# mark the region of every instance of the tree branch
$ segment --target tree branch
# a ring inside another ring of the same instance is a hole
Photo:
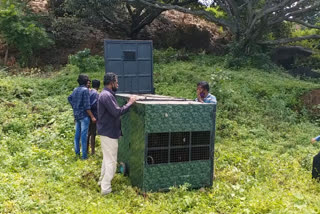
[[[260,10],[256,17],[258,18],[256,19],[259,19],[267,15],[277,11],[282,8],[284,7],[292,1],[293,0],[282,0],[282,2],[277,4],[270,7],[264,8]]]
[[[303,14],[312,10],[314,10],[318,8],[319,10],[320,8],[320,2],[316,2],[318,3],[313,4],[315,5],[309,6],[303,9],[299,9],[299,8],[295,11],[291,12],[285,15],[288,17],[298,15],[303,15]]]
[[[284,20],[300,24],[309,28],[320,29],[320,26],[313,25],[298,19],[291,18],[287,18]]]
[[[180,6],[184,6],[188,5],[192,3],[196,3],[199,1],[195,0],[188,0],[184,2],[178,2],[178,1],[172,4]]]
[[[298,11],[301,9],[301,6],[305,6],[304,3],[310,4],[309,3],[310,0],[300,0],[298,1],[294,1],[288,8],[288,6],[281,9],[281,11],[278,11],[276,15],[273,18],[269,19],[268,25],[271,26],[278,23],[282,22],[288,18],[289,16],[287,15],[293,12]],[[289,2],[288,4],[290,4]]]
[[[265,8],[261,9],[258,13],[256,13],[253,19],[249,25],[247,26],[249,26],[246,32],[247,35],[250,34],[253,29],[255,25],[258,21],[259,20],[264,17],[272,13],[277,11],[287,5],[291,0],[283,0],[281,3],[277,4],[274,6],[270,6],[269,8]]]
[[[215,2],[218,6],[220,8],[230,16],[232,16],[231,10],[226,6],[225,1],[220,0],[216,0],[216,2]]]
[[[248,24],[252,21],[253,13],[252,3],[251,0],[249,0],[247,3],[247,14],[248,12],[247,22]]]
[[[130,16],[133,17],[133,13],[131,7],[128,3],[126,3],[126,7],[128,11]]]
[[[215,17],[213,14],[206,11],[200,10],[195,11],[176,5],[168,5],[159,3],[151,2],[147,0],[136,0],[143,4],[156,8],[166,10],[175,10],[186,13],[191,14],[198,16],[202,16],[206,19],[222,26],[230,28],[231,31],[234,30],[234,25],[226,20],[224,19]]]
[[[228,2],[230,8],[234,16],[238,17],[239,15],[238,7],[236,3],[237,2],[235,2],[232,0],[226,0],[226,2]]]
[[[148,12],[148,10],[144,12],[143,16],[140,16],[138,21],[136,23],[132,23],[131,31],[130,36],[130,37],[135,38],[142,28],[149,24],[157,17],[162,13],[162,10],[158,10],[150,11],[150,8]]]
[[[320,35],[310,35],[308,36],[299,37],[293,38],[281,39],[277,40],[263,41],[258,41],[257,44],[264,45],[274,45],[285,44],[289,43],[294,42],[305,40],[314,39],[320,39]]]

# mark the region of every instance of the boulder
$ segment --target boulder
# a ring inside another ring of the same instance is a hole
[[[149,39],[153,40],[153,43],[156,48],[166,48],[171,47],[179,49],[183,48],[190,51],[206,51],[207,53],[222,54],[226,52],[226,46],[231,39],[231,34],[227,31],[215,24],[193,15],[180,12],[173,10],[165,11],[149,25],[144,28],[138,35],[138,39]]]

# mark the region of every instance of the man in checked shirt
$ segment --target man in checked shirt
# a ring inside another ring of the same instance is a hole
[[[80,140],[81,138],[82,155],[82,159],[87,159],[87,136],[90,119],[94,123],[96,122],[96,118],[94,116],[91,111],[89,94],[89,90],[86,86],[89,79],[88,75],[80,74],[78,78],[79,87],[75,88],[72,93],[68,98],[68,100],[72,107],[76,124],[75,131],[74,145],[75,149],[75,154],[80,156]]]

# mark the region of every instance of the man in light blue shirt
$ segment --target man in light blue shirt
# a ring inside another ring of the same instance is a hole
[[[216,97],[209,93],[209,85],[206,81],[202,81],[197,84],[197,99],[196,97],[195,101],[203,103],[210,103],[217,104],[217,102]]]

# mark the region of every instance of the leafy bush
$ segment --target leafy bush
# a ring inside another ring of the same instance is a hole
[[[171,61],[173,61],[175,55],[177,50],[176,50],[172,48],[167,48],[166,50],[162,50],[162,51],[155,49],[153,52],[154,56],[153,57],[154,62],[157,63],[167,63]]]
[[[224,65],[228,68],[235,68],[252,67],[265,70],[273,70],[277,69],[277,66],[272,62],[269,54],[267,49],[265,50],[258,46],[254,46],[248,47],[248,53],[244,53],[241,44],[239,44],[233,43],[229,45],[230,53],[225,56]]]
[[[153,53],[154,54],[153,58],[155,63],[169,63],[175,61],[180,61],[178,60],[184,61],[188,61],[193,54],[192,54],[188,52],[184,49],[180,49],[178,50],[170,47],[164,50],[159,50],[155,49]]]
[[[295,63],[296,65],[310,67],[314,69],[320,70],[320,53],[316,53],[314,54],[309,57],[305,57],[297,58]]]
[[[24,124],[19,121],[14,121],[4,124],[3,128],[2,129],[3,132],[9,134],[11,132],[15,132],[22,135],[26,134],[26,130],[27,130],[25,126],[25,124]]]
[[[314,51],[313,55],[309,57],[303,57],[297,58],[296,63],[297,65],[311,67],[315,69],[320,69],[320,44],[318,39],[316,40],[305,40],[293,43],[291,44],[293,45],[304,46],[302,47],[308,48]],[[317,34],[320,35],[320,30],[318,29],[307,29],[302,28],[302,29],[295,30],[293,33],[293,37],[299,37]],[[317,24],[320,25],[320,22]]]
[[[242,56],[236,57],[230,54],[226,56],[224,62],[226,67],[229,68],[235,68],[237,69],[247,67],[254,67],[260,69],[262,69],[268,71],[272,70],[276,70],[278,69],[276,65],[272,62],[269,55],[267,54],[261,53],[257,53],[250,56]]]
[[[273,26],[273,27],[269,36],[270,37],[272,37],[268,39],[272,39],[276,40],[286,38],[290,38],[292,36],[293,28],[293,24],[289,22],[282,22]]]
[[[213,14],[217,17],[219,18],[223,18],[227,16],[226,15],[224,11],[223,11],[218,7],[207,7],[205,10],[212,13]]]
[[[87,48],[82,51],[77,52],[75,55],[70,55],[69,58],[69,64],[74,65],[78,67],[81,73],[84,73],[98,71],[102,69],[104,65],[104,61],[103,57],[97,56],[91,56],[91,52],[89,48],[88,50]]]
[[[29,63],[34,51],[41,48],[47,47],[54,43],[48,36],[45,30],[41,27],[39,25],[30,14],[23,11],[22,8],[19,8],[19,4],[15,4],[8,0],[4,0],[0,8],[0,33],[4,38],[8,45],[13,46],[19,50],[20,56],[19,62],[23,66],[27,66]]]
[[[313,29],[304,28],[300,29],[293,31],[292,37],[299,37],[311,35],[315,35],[316,34],[320,35],[320,30],[318,29]],[[312,49],[316,49],[320,50],[319,40],[317,39],[315,40],[305,40],[293,43],[293,45],[297,45]],[[315,24],[320,26],[320,22],[317,24]]]

